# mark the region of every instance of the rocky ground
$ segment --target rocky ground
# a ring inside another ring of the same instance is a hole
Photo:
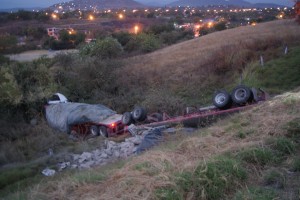
[[[105,142],[105,147],[101,149],[97,149],[90,152],[84,152],[81,154],[72,154],[70,157],[71,159],[65,162],[61,162],[57,164],[57,169],[52,169],[48,168],[44,169],[42,173],[46,176],[51,176],[55,174],[56,170],[60,171],[68,169],[85,169],[97,166],[105,165],[109,163],[113,162],[119,159],[125,159],[131,156],[136,155],[158,144],[162,139],[163,134],[171,134],[180,130],[173,128],[163,129],[157,128],[153,128],[141,132],[141,133],[125,139],[125,141],[118,143],[107,139]],[[180,131],[184,133],[191,133],[196,129],[188,128],[182,128]]]

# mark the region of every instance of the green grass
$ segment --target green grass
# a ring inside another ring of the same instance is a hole
[[[21,191],[27,188],[31,185],[36,184],[41,181],[43,177],[40,172],[41,170],[39,167],[35,166],[31,166],[27,166],[17,167],[3,170],[3,168],[0,172],[0,196],[5,196],[9,194],[15,193],[19,191]]]
[[[300,172],[300,158],[295,158],[292,165],[292,170],[298,172]]]
[[[289,139],[285,137],[280,137],[278,138],[277,138],[275,142],[275,146],[274,148],[282,154],[285,155],[293,154],[295,152],[296,148],[294,142]]]
[[[184,172],[180,174],[177,178],[177,184],[182,191],[187,195],[188,193],[193,192],[196,200],[202,198],[209,199],[220,199],[224,197],[229,191],[234,190],[244,181],[246,180],[247,176],[246,170],[242,167],[238,161],[234,159],[225,157],[219,157],[214,160],[210,161],[207,163],[203,163],[198,166],[194,172]]]
[[[238,191],[235,195],[234,200],[271,200],[276,199],[277,196],[276,192],[272,189],[265,188],[259,187],[252,187],[252,188],[241,191]]]
[[[276,156],[270,149],[266,148],[254,148],[250,149],[247,149],[242,151],[238,153],[237,157],[244,161],[248,163],[257,164],[263,166],[273,162],[276,160]]]
[[[243,74],[243,79],[244,77],[243,83],[253,87],[259,87],[263,88],[270,93],[274,93],[276,94],[291,90],[299,86],[300,86],[300,69],[299,65],[300,61],[300,47],[295,47],[290,49],[290,52],[286,55],[276,59],[274,59],[268,62],[263,66],[254,63],[250,63],[249,66],[244,69]]]
[[[155,194],[156,198],[160,199],[161,200],[183,200],[182,194],[178,191],[172,188],[160,188],[155,191]]]
[[[287,136],[292,138],[296,140],[296,141],[300,139],[300,118],[298,118],[300,117],[296,118],[287,123],[283,128],[287,130]]]
[[[274,169],[269,171],[264,175],[264,181],[266,185],[271,185],[273,187],[278,189],[279,188],[283,188],[285,184],[285,178],[283,174],[277,170]]]

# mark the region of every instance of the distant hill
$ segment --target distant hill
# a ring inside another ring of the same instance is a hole
[[[64,8],[73,9],[90,10],[95,8],[98,9],[105,9],[124,8],[133,8],[144,7],[144,5],[133,0],[74,0],[72,1],[66,2],[64,3],[56,4],[50,7],[51,9],[55,9],[61,6]]]
[[[252,5],[252,4],[246,1],[242,0],[206,0],[179,0],[169,4],[171,6],[201,6],[218,5],[230,5],[241,6],[248,7]]]
[[[242,0],[179,0],[172,3],[168,4],[168,6],[196,6],[194,7],[200,6],[219,5],[226,6],[230,6],[249,7],[254,7],[258,8],[269,7],[284,7],[281,5],[270,3],[259,3],[253,4],[249,2]]]

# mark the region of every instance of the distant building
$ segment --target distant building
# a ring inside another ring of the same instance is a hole
[[[63,29],[52,27],[54,28],[47,28],[48,36],[53,37],[57,40],[59,39],[59,31]]]
[[[47,28],[47,30],[48,36],[56,38],[54,39],[57,40],[59,39],[59,32],[62,30],[67,30],[69,34],[74,34],[77,32],[72,28],[58,28],[52,27],[54,28]]]

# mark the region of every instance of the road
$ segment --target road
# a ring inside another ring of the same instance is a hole
[[[79,51],[75,49],[70,49],[72,50],[62,50],[58,51],[40,50],[35,50],[23,52],[19,54],[15,54],[7,55],[7,57],[8,57],[12,60],[23,62],[26,61],[31,61],[39,58],[43,56],[45,56],[49,58],[52,58],[60,53],[75,53]]]

